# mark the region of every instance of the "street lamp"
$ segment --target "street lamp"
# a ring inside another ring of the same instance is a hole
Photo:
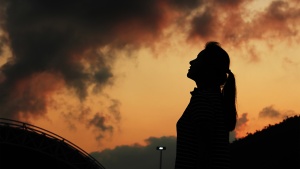
[[[162,151],[167,149],[165,148],[167,147],[161,146],[157,146],[157,148],[155,149],[160,151],[160,169],[162,168]]]

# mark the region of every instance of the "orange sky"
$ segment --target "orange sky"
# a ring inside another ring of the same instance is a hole
[[[250,1],[246,3],[241,0],[231,1],[227,3],[215,0],[212,4],[203,4],[196,8],[188,5],[180,10],[170,5],[168,0],[153,5],[163,11],[157,13],[159,20],[154,13],[146,14],[145,19],[128,15],[128,22],[122,18],[113,18],[117,24],[106,21],[111,30],[97,34],[98,30],[90,29],[92,36],[88,33],[71,39],[74,43],[67,41],[68,45],[52,54],[62,56],[67,55],[68,59],[64,62],[67,66],[75,66],[71,63],[82,63],[83,69],[70,69],[85,71],[86,74],[76,74],[86,83],[82,84],[68,76],[63,66],[41,71],[37,68],[29,71],[28,76],[15,76],[20,78],[9,78],[7,69],[17,65],[13,63],[11,67],[5,66],[13,55],[17,58],[26,50],[17,48],[18,36],[27,31],[43,31],[42,27],[37,29],[35,24],[19,29],[8,27],[15,24],[12,20],[8,26],[3,21],[0,33],[1,41],[0,63],[1,67],[0,82],[2,86],[7,86],[8,82],[14,82],[9,88],[10,94],[0,99],[6,99],[5,104],[1,104],[0,117],[8,117],[20,119],[51,131],[71,141],[88,152],[99,151],[120,145],[145,144],[144,140],[150,137],[176,136],[176,123],[189,102],[190,92],[195,86],[194,82],[187,78],[186,74],[189,67],[189,61],[195,58],[199,51],[203,49],[206,41],[211,40],[219,41],[231,58],[231,70],[236,75],[238,112],[240,119],[240,124],[236,131],[237,137],[242,137],[247,133],[262,129],[265,125],[277,123],[289,115],[300,114],[300,108],[298,103],[300,92],[297,88],[300,84],[299,57],[300,50],[298,46],[300,41],[299,29],[300,7],[296,0],[288,1]],[[33,105],[37,104],[46,105],[30,111],[26,111],[29,107],[15,106],[21,103],[32,104],[23,98],[32,99]],[[96,79],[82,78],[86,75],[97,71],[101,71],[99,77],[106,79],[101,82]],[[53,17],[53,21],[36,21],[47,28],[51,26],[57,18]],[[79,24],[77,34],[88,30]],[[76,26],[77,19],[69,23]],[[65,18],[72,18],[69,12]],[[85,42],[77,42],[77,37]],[[25,98],[26,89],[30,89]],[[66,28],[57,26],[59,30]],[[1,89],[2,94],[7,92]],[[155,23],[151,25],[153,18]],[[6,101],[10,99],[15,101]]]

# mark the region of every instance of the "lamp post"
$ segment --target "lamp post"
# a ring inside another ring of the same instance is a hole
[[[167,147],[161,146],[159,146],[155,149],[160,151],[160,169],[162,168],[162,151],[167,149],[165,148]]]

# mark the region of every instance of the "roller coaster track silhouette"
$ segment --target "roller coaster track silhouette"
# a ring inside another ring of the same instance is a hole
[[[48,155],[61,161],[65,161],[70,165],[76,168],[93,169],[105,169],[98,161],[89,154],[82,149],[71,142],[58,135],[54,133],[34,125],[27,123],[9,119],[4,118],[0,118],[0,143],[3,143],[13,145],[23,146],[27,148],[33,149],[37,151]],[[14,133],[16,130],[18,134]]]

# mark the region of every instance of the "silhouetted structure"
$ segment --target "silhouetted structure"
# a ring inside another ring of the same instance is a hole
[[[244,138],[238,140],[231,143],[232,156],[233,160],[233,169],[254,169],[272,169],[276,168],[293,169],[300,169],[300,116],[293,116],[295,117],[290,117],[284,120],[280,123],[274,125],[270,125],[266,127],[261,131],[257,131],[253,134],[249,134]]]
[[[86,152],[77,146],[65,139],[51,132],[46,130],[30,124],[12,120],[0,118],[0,169],[12,168],[49,169],[104,169],[104,167],[95,159]]]

